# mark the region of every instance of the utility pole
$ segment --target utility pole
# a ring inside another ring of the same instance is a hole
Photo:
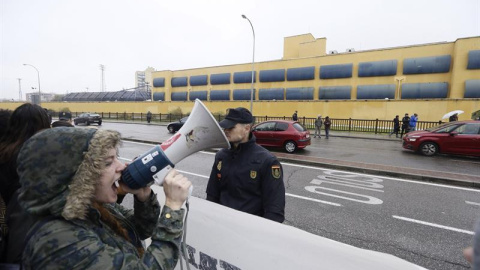
[[[21,78],[17,78],[19,83],[19,101],[23,100],[22,99],[21,83]]]
[[[101,76],[101,92],[104,92],[105,90],[105,74],[104,76],[105,66],[102,64],[100,64]]]

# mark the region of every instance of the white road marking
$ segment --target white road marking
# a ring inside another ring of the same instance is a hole
[[[393,215],[392,217],[398,219],[406,221],[434,227],[448,230],[466,234],[473,235],[474,235],[474,232],[472,231],[465,230],[447,226],[437,224],[423,221],[413,219],[404,217],[398,216]]]
[[[433,186],[442,187],[453,189],[471,191],[480,193],[480,190],[478,189],[467,188],[454,186],[424,182],[417,181],[411,180],[407,180],[396,178],[391,177],[368,174],[367,174],[355,172],[349,172],[349,173],[366,176],[373,177],[379,177],[383,179],[401,182],[404,182],[416,184]],[[294,167],[298,167],[302,168],[318,170],[325,171],[348,172],[347,170],[341,171],[342,170],[328,169],[315,167],[288,163],[282,163],[282,165],[286,165]]]
[[[480,203],[473,202],[467,201],[465,201],[465,203],[475,205],[480,206]]]
[[[207,176],[202,175],[198,174],[185,171],[181,170],[177,170],[178,172],[191,175],[197,176],[203,178],[209,179],[209,177]]]
[[[307,197],[296,195],[288,193],[286,193],[286,196],[288,196],[302,199],[316,202],[320,203],[327,204],[335,206],[342,206],[341,204],[325,201],[320,200]]]

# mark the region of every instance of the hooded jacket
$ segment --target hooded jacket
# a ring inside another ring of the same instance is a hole
[[[183,224],[183,210],[174,211],[165,206],[159,218],[160,208],[154,192],[146,202],[134,201],[134,210],[128,210],[117,204],[105,204],[98,207],[93,205],[93,201],[96,185],[105,167],[104,163],[108,150],[117,147],[120,142],[120,134],[116,131],[70,128],[62,127],[43,131],[30,138],[21,149],[17,162],[21,186],[18,201],[28,214],[36,216],[39,220],[27,237],[27,242],[22,259],[25,269],[172,269],[176,265],[179,255],[179,247]],[[152,243],[142,256],[138,251],[140,240],[151,236]],[[117,221],[121,229],[111,226],[104,221],[106,216]],[[129,236],[122,236],[118,231],[124,229]]]

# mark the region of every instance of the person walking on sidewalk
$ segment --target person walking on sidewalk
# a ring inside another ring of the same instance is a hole
[[[315,131],[314,138],[318,137],[317,136],[317,134],[320,139],[321,137],[321,128],[323,124],[323,119],[322,121],[321,115],[317,115],[319,116],[315,119]]]
[[[396,115],[396,116],[393,120],[394,125],[393,130],[389,135],[389,137],[393,134],[395,133],[396,134],[396,138],[398,138],[398,134],[400,127],[399,115]]]
[[[325,121],[323,123],[325,127],[325,134],[327,140],[329,137],[329,133],[331,124],[331,120],[330,120],[329,116],[326,116]]]
[[[151,122],[152,114],[150,111],[148,111],[146,117],[148,123],[150,123]]]
[[[414,113],[410,119],[409,125],[409,129],[410,131],[414,131],[416,130],[417,120],[418,122],[418,117],[417,113]]]
[[[402,124],[400,137],[403,137],[403,134],[405,134],[409,132],[409,126],[410,118],[408,114],[409,113],[405,113],[405,115],[402,119]]]
[[[298,121],[297,111],[296,110],[292,116],[292,120],[294,121]]]

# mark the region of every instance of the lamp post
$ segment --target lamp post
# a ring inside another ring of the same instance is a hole
[[[30,66],[34,68],[37,72],[38,80],[38,92],[39,96],[38,101],[38,105],[42,104],[41,103],[41,96],[40,81],[39,70],[34,66],[30,64],[22,64],[25,66]]]
[[[242,18],[247,19],[250,24],[252,29],[253,37],[253,48],[252,67],[252,75],[251,88],[250,107],[250,111],[252,114],[253,116],[253,100],[254,82],[254,68],[255,50],[255,35],[254,28],[250,20],[244,15],[242,15]]]

